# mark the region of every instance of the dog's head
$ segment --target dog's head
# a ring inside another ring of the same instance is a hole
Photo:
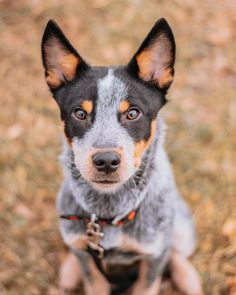
[[[174,73],[175,45],[173,34],[168,24],[164,19],[160,19],[154,26],[128,65],[117,67],[91,67],[72,46],[55,22],[49,21],[44,33],[42,43],[42,55],[47,84],[59,106],[65,133],[68,143],[73,152],[76,166],[83,178],[97,190],[109,192],[118,188],[132,176],[139,167],[145,152],[151,144],[155,135],[157,122],[156,118],[158,112],[165,102],[165,95],[173,80]]]

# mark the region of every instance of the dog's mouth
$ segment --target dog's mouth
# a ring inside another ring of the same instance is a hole
[[[92,179],[94,180],[90,181],[91,185],[96,189],[99,191],[111,192],[111,191],[113,192],[120,187],[120,186],[123,182],[117,179],[116,180],[108,179]]]
[[[115,184],[119,183],[119,181],[107,180],[94,180],[91,182],[99,184]]]

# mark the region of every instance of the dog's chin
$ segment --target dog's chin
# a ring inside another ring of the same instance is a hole
[[[106,180],[102,181],[89,181],[90,185],[97,191],[101,193],[114,193],[122,186],[124,182],[122,181],[113,181]]]
[[[80,172],[83,179],[91,188],[99,193],[111,194],[115,193],[123,187],[124,185],[130,178],[134,173],[134,171],[130,169],[126,169],[125,173],[115,173],[108,175],[104,173],[97,173],[92,171],[88,171],[81,169],[80,168]]]

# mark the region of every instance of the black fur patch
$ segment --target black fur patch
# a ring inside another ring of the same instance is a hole
[[[91,127],[95,117],[96,108],[97,92],[97,81],[103,77],[107,74],[107,69],[100,67],[93,67],[95,68],[90,68],[85,71],[82,76],[78,77],[73,81],[65,85],[57,91],[55,93],[54,97],[59,105],[61,114],[61,118],[65,124],[65,131],[66,135],[70,140],[74,137],[82,138],[86,131]],[[87,120],[80,121],[73,117],[73,112],[76,108],[81,107],[84,100],[88,100],[92,102],[94,106],[92,112],[87,116]]]
[[[158,112],[166,102],[165,96],[163,92],[152,86],[148,87],[141,81],[136,79],[131,75],[126,67],[120,67],[115,71],[115,75],[116,75],[123,81],[124,81],[128,88],[128,95],[127,100],[131,106],[138,107],[142,112],[142,116],[138,120],[132,121],[127,121],[121,122],[122,126],[126,128],[132,138],[137,142],[143,140],[148,140],[150,137],[151,127],[151,123],[156,117]]]

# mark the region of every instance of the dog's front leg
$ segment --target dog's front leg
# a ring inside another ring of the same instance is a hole
[[[170,263],[172,274],[172,278],[175,283],[180,291],[187,295],[202,295],[203,293],[201,281],[201,279],[198,273],[194,267],[183,254],[175,251],[172,251],[170,259]]]
[[[160,259],[154,258],[152,259],[148,258],[141,261],[139,269],[139,273],[137,281],[134,284],[132,288],[131,293],[133,295],[157,295],[159,291],[161,282],[161,277],[163,266],[163,260],[160,264]]]
[[[85,292],[86,295],[109,295],[110,293],[110,286],[107,280],[106,279],[99,270],[96,265],[92,257],[87,253],[83,253],[83,254],[87,255],[83,257],[81,262],[83,271],[83,284]]]
[[[75,293],[79,285],[82,281],[82,277],[81,268],[79,261],[73,252],[69,252],[60,267],[59,274],[59,295],[71,295]]]
[[[71,252],[62,265],[60,271],[60,279],[59,283],[60,289],[60,295],[67,295],[73,294],[73,291],[77,288],[79,283],[82,283],[86,295],[109,295],[110,291],[110,286],[106,279],[97,268],[94,262],[92,257],[86,252],[82,250],[75,249],[72,254]]]

